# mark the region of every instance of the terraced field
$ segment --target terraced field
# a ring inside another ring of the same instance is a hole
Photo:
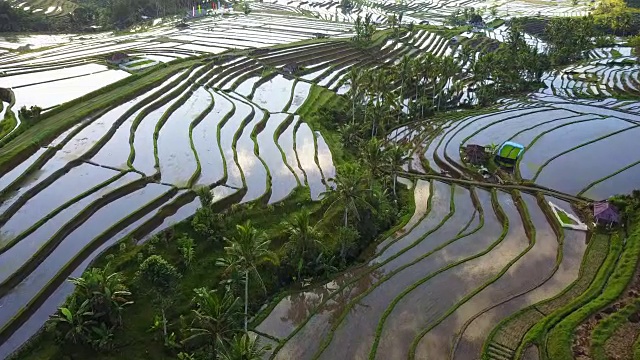
[[[381,0],[371,1],[354,1],[355,7],[349,11],[343,11],[340,1],[302,1],[273,0],[251,4],[252,8],[260,11],[287,12],[308,14],[322,19],[338,21],[353,21],[356,17],[371,14],[375,22],[384,23],[390,13],[404,13],[403,21],[419,23],[423,21],[427,21],[432,24],[440,25],[444,23],[447,17],[459,9],[470,7],[478,9],[485,9],[486,16],[491,19],[488,9],[495,8],[496,15],[505,18],[512,16],[577,16],[586,14],[589,10],[588,3],[580,1],[575,4],[570,1],[562,1],[546,2],[522,0],[518,1],[506,1],[502,0],[482,1],[471,0],[457,1],[444,0],[427,2],[418,0],[400,1]]]
[[[79,275],[94,257],[128,234],[139,241],[192,215],[200,205],[193,189],[208,187],[222,208],[235,203],[257,202],[269,205],[283,200],[298,186],[307,186],[313,200],[327,189],[327,179],[336,175],[330,149],[320,133],[312,130],[300,115],[313,110],[329,98],[320,95],[322,87],[343,93],[349,89],[343,78],[351,66],[375,67],[397,61],[404,55],[426,50],[440,57],[457,53],[447,38],[421,29],[395,41],[380,43],[378,53],[365,52],[344,41],[324,40],[301,45],[261,49],[257,48],[306,39],[321,31],[333,36],[347,35],[351,25],[328,23],[310,19],[257,15],[243,18],[243,26],[229,19],[197,22],[187,32],[162,27],[156,32],[124,36],[108,43],[100,36],[35,52],[0,56],[1,85],[12,89],[14,100],[2,108],[15,122],[1,137],[0,156],[6,160],[0,179],[0,305],[0,355],[5,356],[31,336],[71,290],[64,279]],[[119,97],[104,111],[90,112],[92,99],[118,92],[146,75],[108,69],[100,59],[113,50],[164,61],[179,60],[153,73],[153,85],[135,89],[135,96]],[[79,122],[65,117],[53,122],[49,132],[34,133],[32,144],[11,140],[31,136],[23,127],[17,108],[39,104],[50,118],[74,105],[88,114]],[[289,63],[297,63],[302,70],[292,78],[278,72]],[[236,47],[238,51],[221,54]]]
[[[398,135],[397,141],[419,142],[411,168],[412,172],[438,174],[447,173],[455,177],[470,177],[473,173],[461,159],[460,147],[470,144],[480,144],[485,145],[510,140],[524,145],[526,149],[516,166],[514,176],[534,183],[542,188],[551,189],[573,196],[582,196],[594,200],[602,200],[616,194],[629,192],[637,186],[638,172],[637,143],[629,140],[638,135],[640,117],[635,113],[632,104],[611,99],[607,101],[579,101],[550,95],[538,94],[529,101],[511,101],[499,110],[488,114],[447,120],[439,124],[436,134],[420,135],[420,125],[415,125]],[[412,133],[418,134],[411,139],[407,139]]]
[[[331,152],[319,132],[313,132],[296,113],[307,101],[312,85],[268,71],[267,66],[280,67],[290,58],[311,58],[304,65],[316,62],[309,54],[326,52],[328,57],[342,49],[320,42],[313,46],[275,50],[256,57],[236,55],[190,62],[168,68],[154,86],[97,114],[93,114],[65,131],[34,146],[4,169],[0,181],[0,224],[2,231],[0,246],[0,357],[4,357],[32,335],[71,290],[64,279],[80,274],[93,258],[127,234],[141,240],[151,233],[163,229],[192,215],[199,204],[192,189],[204,186],[211,189],[222,206],[253,201],[276,204],[299,186],[308,185],[314,200],[326,189],[326,179],[335,173]],[[2,78],[3,85],[12,87],[16,100],[12,108],[37,103],[56,113],[57,106],[117,80],[119,72],[94,63],[83,64],[82,56],[93,56],[106,50],[75,45],[61,46],[58,51],[45,51],[35,59],[15,58],[0,59],[9,76]],[[43,103],[43,92],[60,87],[70,90],[46,96],[48,103]],[[6,154],[14,150],[9,131],[2,152]],[[78,65],[56,69],[64,61]],[[280,102],[266,101],[276,93]],[[354,58],[355,51],[342,47]]]
[[[574,216],[572,204],[582,206],[591,201],[606,199],[614,194],[630,192],[638,186],[640,145],[634,140],[638,135],[640,117],[636,111],[637,103],[609,98],[605,100],[580,99],[575,95],[580,85],[553,86],[553,81],[548,81],[549,87],[523,100],[504,100],[500,106],[467,117],[463,113],[401,126],[388,134],[388,141],[412,145],[413,158],[404,169],[415,194],[416,212],[404,227],[377,246],[375,254],[364,264],[341,274],[330,282],[299,293],[289,294],[273,302],[258,318],[254,332],[276,346],[269,359],[512,359],[523,355],[528,359],[538,359],[537,347],[522,348],[522,341],[536,323],[571,305],[572,291],[580,293],[587,288],[607,255],[607,248],[617,246],[583,231],[563,227],[553,211],[552,205]],[[525,152],[517,163],[512,179],[525,182],[521,185],[482,180],[475,169],[461,157],[461,147],[470,144],[499,144],[508,140],[524,144]],[[635,93],[619,82],[636,78],[639,68],[630,66],[614,78],[609,73],[618,71],[617,61],[609,56],[594,73],[593,80],[604,85],[612,80],[618,94],[632,97]],[[636,309],[632,302],[620,314],[630,314]]]

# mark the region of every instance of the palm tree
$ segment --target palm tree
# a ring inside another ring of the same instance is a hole
[[[357,145],[360,140],[359,136],[361,131],[360,124],[350,123],[345,123],[337,130],[341,136],[342,141],[345,147],[353,148]]]
[[[196,305],[194,312],[193,327],[188,330],[193,334],[185,339],[182,343],[189,343],[193,341],[203,339],[212,346],[212,352],[216,357],[216,345],[218,342],[223,343],[231,339],[233,335],[237,333],[241,312],[238,312],[239,298],[233,296],[229,291],[225,291],[224,295],[220,296],[218,292],[203,287],[194,289],[195,295],[193,301]]]
[[[328,212],[336,207],[340,207],[344,208],[344,226],[348,226],[349,213],[353,213],[359,219],[359,209],[364,208],[373,209],[364,196],[367,191],[365,182],[366,182],[365,176],[358,166],[348,163],[339,168],[335,178],[328,179],[335,184],[335,188],[321,194],[323,200],[328,206],[326,212]]]
[[[370,189],[374,178],[378,176],[381,172],[381,168],[384,162],[384,152],[383,145],[382,141],[377,138],[373,138],[364,144],[362,152],[362,157],[367,166],[372,176],[369,177],[369,187]]]
[[[349,82],[350,86],[349,93],[352,99],[352,123],[355,123],[356,106],[356,102],[359,96],[360,84],[361,76],[361,72],[357,66],[353,66],[348,73],[347,78],[348,83]]]
[[[269,250],[270,242],[266,237],[264,232],[260,232],[254,228],[249,220],[243,225],[237,225],[237,234],[231,239],[225,239],[228,245],[224,248],[226,253],[225,257],[218,259],[218,265],[226,267],[226,271],[234,271],[243,274],[245,282],[244,327],[245,332],[247,331],[248,319],[248,293],[249,277],[250,273],[256,274],[266,294],[266,289],[258,271],[256,266],[269,262],[276,264],[278,262],[276,254]]]
[[[394,144],[388,149],[387,154],[387,162],[389,167],[392,174],[393,182],[393,192],[395,197],[397,197],[396,189],[397,181],[397,173],[402,167],[411,157],[409,156],[406,148],[398,144]]]
[[[442,77],[443,84],[441,85],[442,87],[438,96],[438,103],[437,110],[439,111],[442,94],[446,89],[449,94],[450,92],[446,85],[451,81],[449,80],[454,81],[452,77],[459,72],[459,68],[452,56],[447,56],[442,59],[440,69]]]
[[[285,245],[287,252],[291,254],[293,259],[298,259],[298,265],[297,270],[299,280],[301,277],[301,271],[305,263],[306,264],[311,262],[324,246],[321,241],[322,235],[316,226],[311,225],[310,212],[304,208],[300,213],[295,214],[292,222],[285,222],[283,225],[290,241]]]
[[[227,350],[221,353],[221,359],[226,360],[261,360],[266,351],[270,350],[270,346],[260,346],[259,342],[256,338],[252,339],[247,333],[235,336],[230,343]]]
[[[401,60],[399,69],[401,78],[401,85],[399,99],[399,103],[400,111],[398,112],[397,119],[398,123],[400,120],[400,116],[402,112],[404,101],[404,90],[405,80],[410,74],[411,69],[412,61],[406,54]]]

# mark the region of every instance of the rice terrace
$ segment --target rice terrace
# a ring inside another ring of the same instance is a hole
[[[365,359],[599,360],[640,358],[640,4],[630,0],[328,0],[324,1],[128,0],[4,0],[0,10],[0,359],[182,359],[270,360]]]

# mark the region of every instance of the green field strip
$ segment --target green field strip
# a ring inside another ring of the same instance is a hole
[[[219,72],[216,76],[214,76],[207,82],[205,86],[209,88],[219,89],[218,83],[226,79],[233,74],[239,71],[246,70],[246,67],[251,67],[252,63],[251,59],[247,58],[240,58],[240,60],[231,64],[231,66],[228,66],[230,64],[222,64],[227,66],[224,71]]]
[[[210,90],[205,90],[210,94],[211,98],[209,106],[190,123],[189,128],[189,138],[190,146],[194,155],[197,165],[196,170],[191,177],[188,182],[187,187],[189,188],[193,187],[195,183],[200,176],[202,168],[199,157],[193,139],[193,130],[205,117],[211,113],[215,106],[215,100]]]
[[[366,273],[348,282],[341,286],[314,308],[305,321],[298,325],[294,331],[281,341],[278,347],[274,351],[274,355],[270,358],[273,359],[278,352],[284,345],[288,341],[298,332],[299,332],[313,316],[317,314],[318,310],[336,295],[349,286],[359,281],[360,279],[376,269],[388,263],[404,253],[406,251],[410,248],[406,248],[385,260],[384,262],[378,263],[367,269]],[[396,241],[408,234],[421,223],[417,221],[411,229],[403,234],[400,238],[395,240]],[[425,219],[431,212],[431,206],[429,206],[428,210],[422,218]],[[445,217],[437,226],[443,225],[446,221]],[[415,246],[421,240],[417,240],[413,245]],[[430,201],[431,201],[433,192],[430,192]],[[353,270],[352,268],[347,271]],[[453,195],[452,191],[451,198]]]
[[[9,241],[4,243],[0,250],[0,255],[9,250],[27,236],[32,233],[43,224],[55,216],[59,213],[80,200],[96,192],[123,177],[127,172],[121,172],[121,173],[76,196],[61,205],[41,219],[36,222],[27,229]],[[7,220],[3,219],[3,224]]]
[[[536,241],[534,224],[532,222],[527,209],[518,192],[514,191],[512,193],[520,215],[523,220],[524,228],[528,238],[529,238],[529,246],[522,251],[505,266],[503,267],[501,271],[492,278],[461,299],[444,314],[428,327],[422,330],[413,340],[409,350],[409,358],[414,360],[416,349],[421,339],[433,328],[443,321],[462,305],[481,291],[492,284],[504,275],[517,261],[528,253],[535,245]]]
[[[282,112],[288,112],[289,108],[290,108],[294,98],[295,94],[295,88],[299,81],[297,77],[293,82],[292,88],[291,89],[291,93],[288,101],[282,110]]]
[[[0,140],[4,138],[4,137],[8,135],[18,127],[18,121],[14,112],[8,106],[4,114],[4,118],[0,122]],[[2,145],[0,143],[0,148]]]
[[[571,347],[574,329],[591,314],[606,306],[615,300],[624,290],[634,275],[640,253],[640,227],[636,224],[625,244],[619,259],[609,277],[602,288],[602,292],[560,321],[548,334],[546,344],[546,352],[549,358],[561,360],[573,358]]]
[[[640,335],[638,335],[635,340],[633,344],[632,350],[633,354],[633,360],[640,360]]]
[[[318,143],[317,136],[316,132],[312,129],[311,129],[314,145],[314,161],[320,173],[322,183],[324,184],[327,189],[329,188],[328,181],[329,180],[325,178],[322,167],[320,164],[318,157]]]
[[[102,244],[111,239],[128,226],[165,202],[177,194],[177,188],[173,187],[162,195],[147,203],[115,224],[111,226],[97,237],[89,242],[64,266],[55,275],[24,307],[12,318],[10,322],[0,329],[0,343],[3,343],[28,320],[32,313],[41,306],[54,291],[63,283],[64,283],[74,270],[94,252],[99,249]],[[110,195],[118,191],[119,189],[109,194]],[[145,184],[136,190],[143,188]]]
[[[581,196],[595,186],[631,168],[639,164],[640,164],[640,160],[635,162],[634,162],[620,169],[615,172],[608,175],[589,184],[584,188],[578,192],[577,196]]]
[[[470,196],[474,204],[475,210],[481,213],[481,218],[479,224],[468,232],[463,232],[449,240],[444,242],[433,249],[426,252],[414,260],[395,269],[386,274],[375,283],[368,287],[367,290],[350,300],[348,304],[343,309],[340,315],[337,319],[332,321],[332,325],[328,336],[324,338],[319,349],[316,352],[312,359],[318,359],[330,344],[334,336],[335,332],[345,320],[353,308],[363,299],[386,281],[402,271],[418,263],[445,248],[456,241],[474,234],[482,228],[484,224],[483,210],[479,206],[477,197],[473,189],[470,189]],[[445,218],[433,231],[429,231],[423,236],[421,241],[427,238],[427,236],[434,233],[443,226],[455,213],[455,203],[453,200],[455,190],[450,193],[452,197],[450,201],[451,207],[450,216]],[[466,225],[467,227],[473,220],[473,215]],[[378,337],[374,338],[374,349],[377,344],[375,341]],[[379,333],[376,330],[376,335]]]
[[[584,288],[579,288],[574,285],[570,287],[564,292],[542,304],[536,304],[535,308],[545,314],[545,318],[538,322],[527,331],[521,341],[516,350],[516,354],[521,354],[527,346],[533,343],[544,344],[548,333],[561,321],[567,316],[583,306],[597,296],[601,291],[610,275],[623,248],[622,241],[618,236],[614,236],[609,239],[602,235],[599,240],[597,236],[593,241],[598,241],[600,242],[610,240],[606,245],[610,247],[606,257],[598,268],[591,281],[585,277],[581,277]],[[541,356],[546,357],[546,347],[541,347]],[[591,248],[589,252],[589,257],[593,256]],[[593,270],[588,267],[587,270]],[[585,257],[585,261],[589,258]]]
[[[483,346],[483,355],[482,359],[488,359],[485,355],[488,344],[494,342],[505,344],[514,349],[519,345],[526,332],[547,314],[569,302],[581,293],[588,287],[608,253],[609,240],[608,237],[594,237],[589,243],[581,264],[578,278],[557,295],[541,302],[535,303],[514,313],[500,322],[491,332],[487,338]],[[540,312],[539,308],[546,312]],[[541,306],[544,304],[549,304],[546,306]]]
[[[640,310],[640,298],[635,298],[628,304],[619,310],[611,314],[600,320],[590,334],[591,338],[591,345],[590,354],[592,359],[597,360],[608,360],[605,344],[611,340],[615,332],[621,329],[624,325],[629,323],[628,317]]]
[[[273,67],[285,64],[286,63],[304,63],[310,60],[317,62],[321,62],[329,60],[338,56],[344,52],[346,52],[350,54],[359,51],[352,47],[350,43],[342,41],[337,44],[335,42],[330,44],[324,48],[318,49],[319,47],[311,48],[313,49],[306,48],[300,51],[295,51],[282,55],[271,57],[267,59],[263,58],[259,61],[267,66]]]
[[[36,125],[22,131],[14,131],[11,141],[7,143],[7,138],[3,139],[4,146],[0,147],[0,171],[10,168],[31,155],[39,148],[37,144],[49,142],[77,121],[120,102],[133,99],[141,92],[154,88],[172,75],[194,63],[193,61],[185,61],[163,68],[159,68],[155,71],[132,75],[101,89],[59,106],[44,115]]]
[[[638,128],[638,125],[636,125],[607,134],[594,139],[587,142],[582,143],[560,153],[555,155],[546,161],[540,166],[531,181],[536,181],[539,175],[546,165],[565,154],[583,147],[596,142],[624,132],[630,130]]]
[[[298,175],[287,161],[287,156],[283,149],[278,141],[280,137],[293,122],[294,116],[289,114],[286,119],[286,120],[281,123],[273,134],[273,140],[276,145],[277,146],[285,166],[292,172],[296,179],[298,186],[302,186],[302,184]]]

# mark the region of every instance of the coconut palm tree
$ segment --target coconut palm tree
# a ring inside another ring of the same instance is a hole
[[[454,82],[453,76],[461,71],[452,56],[447,56],[443,58],[440,64],[441,81],[443,81],[440,92],[438,96],[438,105],[437,110],[440,110],[441,101],[443,92],[451,93],[447,87],[449,81]]]
[[[236,335],[232,340],[225,351],[220,354],[222,360],[261,360],[266,351],[270,350],[270,346],[261,346],[257,338],[252,338],[247,334],[240,335]]]
[[[230,339],[238,332],[240,320],[242,316],[239,307],[239,298],[235,297],[227,290],[222,296],[218,292],[203,287],[194,289],[195,295],[193,301],[197,307],[193,311],[194,317],[191,328],[189,328],[190,336],[183,341],[183,343],[191,343],[195,341],[203,341],[209,344],[212,348],[212,352],[215,357],[217,344],[226,342]]]
[[[295,214],[291,222],[285,222],[283,225],[290,241],[285,246],[288,253],[291,254],[293,259],[297,259],[298,263],[297,271],[299,280],[301,277],[301,272],[304,265],[310,263],[317,255],[323,247],[323,243],[321,241],[322,235],[316,226],[312,225],[309,211],[304,209],[299,213]]]
[[[355,123],[356,106],[356,102],[360,95],[360,82],[362,73],[357,66],[353,66],[350,70],[347,75],[347,80],[350,86],[349,93],[352,100],[352,123]]]
[[[258,271],[257,266],[268,262],[276,264],[278,261],[276,254],[269,250],[270,240],[266,238],[264,232],[260,232],[254,228],[249,220],[243,225],[236,225],[237,230],[235,236],[231,239],[226,239],[225,256],[218,259],[217,264],[226,268],[226,271],[233,271],[243,275],[245,284],[244,313],[244,330],[247,331],[248,319],[248,294],[249,278],[251,273],[256,275],[266,294],[266,289]]]
[[[387,163],[392,174],[393,184],[393,192],[395,197],[397,197],[396,189],[397,181],[397,174],[404,164],[406,164],[411,158],[408,154],[407,149],[401,145],[393,144],[387,151]]]
[[[349,213],[353,214],[356,218],[360,218],[359,209],[366,208],[373,210],[373,208],[366,199],[365,194],[368,190],[366,184],[366,176],[357,165],[347,163],[339,168],[335,177],[328,180],[335,184],[334,188],[321,194],[322,199],[328,206],[326,211],[328,212],[336,207],[343,208],[344,226],[348,226],[349,220]]]
[[[404,55],[401,61],[399,68],[401,80],[401,85],[399,97],[398,101],[400,109],[397,115],[397,122],[400,122],[400,118],[402,111],[404,103],[404,93],[405,79],[410,75],[412,62],[409,56]]]
[[[369,189],[371,189],[373,179],[379,176],[381,172],[381,168],[385,160],[384,157],[385,156],[382,141],[377,138],[373,138],[364,144],[362,151],[362,158],[367,166],[369,171],[372,176],[369,177]]]

